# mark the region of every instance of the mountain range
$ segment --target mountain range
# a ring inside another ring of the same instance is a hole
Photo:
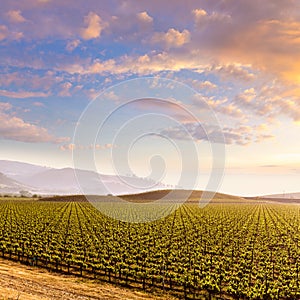
[[[0,173],[0,192],[1,194],[8,193],[14,193],[17,191],[20,193],[22,191],[28,190],[29,187],[21,183],[10,178],[4,174],[2,173]]]
[[[102,195],[111,194],[116,195],[137,193],[143,191],[143,187],[145,187],[144,191],[150,190],[152,185],[156,189],[161,189],[166,188],[166,185],[159,183],[155,185],[155,182],[145,178],[141,178],[134,176],[123,176],[99,174],[93,171],[81,170],[75,170],[71,168],[64,168],[60,169],[52,168],[15,161],[0,160],[0,194],[19,194],[26,191],[32,194],[49,195],[93,194]],[[78,182],[79,178],[80,186]]]
[[[124,195],[141,193],[156,190],[160,190],[173,189],[178,187],[169,186],[155,182],[146,178],[142,178],[134,176],[123,176],[99,174],[93,171],[81,170],[75,170],[71,168],[64,168],[60,169],[26,163],[22,162],[5,160],[0,160],[0,195],[8,194],[19,195],[21,194],[26,195],[32,194],[45,195],[74,195],[78,194],[101,195],[105,195],[109,194],[116,195]],[[290,201],[300,199],[300,192],[296,193],[273,194],[262,196],[249,198],[290,200]],[[79,178],[80,186],[78,182]]]

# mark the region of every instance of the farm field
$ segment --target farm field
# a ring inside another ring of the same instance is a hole
[[[53,271],[138,289],[150,292],[156,291],[167,292],[181,299],[234,299],[238,298],[265,299],[296,299],[300,297],[299,258],[300,222],[300,206],[257,202],[214,202],[201,209],[195,204],[184,204],[165,218],[150,223],[128,223],[112,219],[100,213],[89,202],[27,201],[9,199],[0,201],[0,255],[5,259],[15,260],[34,267],[39,267]],[[124,214],[129,213],[124,205],[121,210]]]

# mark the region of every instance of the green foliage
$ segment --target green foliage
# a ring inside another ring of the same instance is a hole
[[[57,268],[68,267],[68,271],[84,276],[85,272],[97,274],[105,274],[109,279],[126,285],[130,281],[144,288],[155,286],[163,289],[168,288],[184,297],[203,296],[203,293],[219,295],[226,294],[236,298],[259,299],[300,298],[299,275],[300,207],[295,205],[249,204],[212,204],[201,210],[195,205],[184,205],[167,217],[154,222],[142,224],[122,222],[106,217],[88,203],[22,201],[0,201],[0,255],[26,260],[35,265]],[[124,209],[122,213],[133,213]]]

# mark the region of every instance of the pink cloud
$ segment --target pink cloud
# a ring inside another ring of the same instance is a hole
[[[3,40],[8,36],[9,32],[7,26],[4,25],[0,25],[0,41]]]
[[[40,102],[33,102],[32,105],[36,107],[45,107],[44,103]]]
[[[190,32],[186,29],[181,32],[173,28],[171,28],[166,32],[155,32],[152,38],[152,42],[155,43],[163,44],[166,48],[170,48],[175,47],[175,48],[180,47],[190,42],[191,36]]]
[[[11,22],[17,23],[21,23],[26,21],[26,19],[22,16],[22,12],[19,10],[9,10],[7,13],[7,15],[9,18]]]
[[[59,92],[59,96],[66,97],[72,96],[71,95],[70,89],[71,89],[73,85],[69,82],[64,82],[66,83],[61,84],[61,91]]]
[[[57,143],[66,142],[69,138],[60,138],[56,137],[49,133],[47,129],[27,122],[20,118],[7,113],[7,110],[11,109],[11,105],[3,102],[0,106],[0,138],[10,140],[33,143]]]
[[[71,144],[65,144],[60,146],[59,149],[62,151],[72,151],[76,149],[77,150],[103,150],[115,148],[115,145],[111,144],[107,143],[109,144],[100,145],[100,144],[91,145],[87,146],[70,143]]]
[[[81,29],[81,34],[82,38],[88,40],[97,38],[101,36],[102,31],[107,25],[108,24],[104,23],[100,16],[93,12],[90,12],[86,17],[85,15],[84,22],[86,26],[86,27]]]
[[[150,16],[149,15],[146,11],[142,12],[141,12],[137,14],[138,19],[142,22],[147,23],[153,23],[153,18]]]
[[[12,98],[21,98],[19,99],[26,98],[43,97],[47,97],[51,94],[49,93],[39,92],[21,91],[13,92],[15,91],[0,90],[0,96],[2,96]]]
[[[4,111],[8,110],[12,108],[12,105],[10,103],[4,102],[0,102],[0,112],[3,111]]]

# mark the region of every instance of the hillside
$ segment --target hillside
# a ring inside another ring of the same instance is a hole
[[[177,190],[157,190],[159,191],[154,191],[136,194],[127,195],[123,195],[117,196],[126,201],[139,203],[143,203],[152,202],[160,199],[163,201],[176,202],[180,202],[185,199],[189,199],[185,203],[198,203],[201,198],[203,194],[203,191]],[[71,195],[69,196],[59,196],[43,198],[42,197],[41,201],[70,202],[88,202],[84,195]],[[242,202],[250,202],[243,198],[235,196],[220,193],[216,193],[214,197],[210,202],[216,202],[220,203],[227,202],[225,203],[231,202],[235,203]],[[90,196],[88,197],[94,201],[105,202],[109,202],[115,200],[114,196]]]
[[[166,186],[160,183],[155,184],[155,182],[150,179],[137,177],[138,176],[123,176],[102,174],[88,170],[81,170],[77,169],[76,171],[72,168],[61,168],[63,169],[50,168],[21,162],[0,160],[0,172],[4,174],[7,177],[19,182],[23,186],[11,191],[17,193],[25,189],[34,194],[49,195],[57,195],[90,194],[101,195],[112,194],[116,195],[121,194],[132,194],[149,189],[154,186],[157,190]]]
[[[152,191],[144,193],[128,195],[124,195],[120,196],[126,201],[141,202],[151,202],[160,199],[167,201],[181,201],[187,199],[186,203],[198,203],[200,199],[204,200],[208,199],[211,202],[243,202],[248,201],[244,199],[244,198],[225,194],[219,193],[215,193],[212,200],[212,192],[207,192],[196,190],[193,191],[189,190],[160,190],[156,191]]]
[[[19,191],[26,190],[28,189],[28,186],[24,185],[21,183],[8,177],[2,173],[0,173],[0,194],[13,193],[19,193]]]
[[[1,172],[10,178],[14,179],[14,180],[22,182],[23,179],[34,175],[47,170],[51,168],[49,168],[32,164],[22,162],[5,160],[0,160],[0,172]]]

